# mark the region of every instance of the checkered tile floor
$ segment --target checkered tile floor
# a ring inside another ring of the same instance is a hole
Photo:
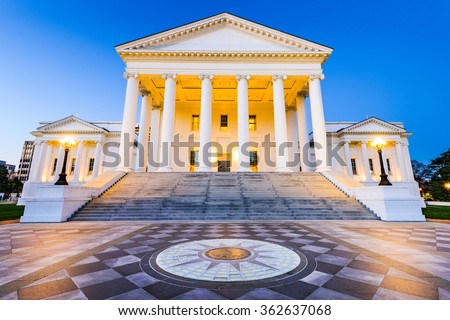
[[[429,249],[443,252],[450,253],[450,230],[442,228],[427,228],[421,227],[423,228],[348,228],[357,232],[389,241],[397,242],[403,242],[406,244],[423,246]]]
[[[92,234],[101,230],[97,228],[87,229],[57,229],[47,228],[45,229],[30,229],[8,230],[0,230],[0,256],[3,256],[25,250],[41,245],[58,243],[69,240],[73,240],[88,234]]]
[[[307,226],[293,222],[281,223],[240,223],[236,224],[218,223],[190,223],[149,225],[138,232],[79,260],[62,267],[50,274],[24,286],[17,285],[17,290],[12,290],[8,283],[0,285],[0,299],[182,299],[349,299],[450,299],[450,293],[450,255],[447,250],[449,246],[450,228],[429,227],[417,228],[389,228],[383,222],[383,227],[362,227],[345,225],[342,228],[336,224],[336,230],[347,233],[352,237],[364,235],[378,238],[370,241],[404,241],[409,247],[416,246],[420,249],[425,245],[440,251],[441,255],[436,257],[437,261],[430,261],[436,271],[431,279],[427,278],[427,274],[410,269],[408,263],[386,263],[364,250],[333,238],[314,231],[311,225]],[[140,263],[143,257],[149,253],[183,241],[223,237],[244,238],[268,241],[299,250],[313,256],[317,264],[316,269],[305,277],[292,282],[265,287],[238,285],[211,289],[204,285],[192,286],[176,285],[161,278],[155,278],[142,271]],[[89,229],[68,229],[83,233],[96,232],[93,223]],[[32,232],[33,237],[43,243],[41,233]],[[59,230],[56,235],[61,238],[71,233]],[[5,271],[3,263],[9,260],[0,261],[0,273]],[[6,231],[0,231],[1,239],[5,239]],[[382,222],[370,222],[375,226]],[[14,233],[9,230],[11,239]]]

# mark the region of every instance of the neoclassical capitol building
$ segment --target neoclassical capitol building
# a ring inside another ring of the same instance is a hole
[[[254,219],[278,210],[277,203],[288,203],[281,219],[314,219],[313,199],[321,202],[331,212],[327,217],[325,208],[316,217],[336,219],[372,217],[390,221],[422,221],[421,207],[422,203],[412,171],[408,147],[409,133],[401,122],[388,122],[372,117],[359,122],[325,122],[321,85],[324,80],[323,65],[332,52],[331,48],[247,20],[227,13],[224,13],[120,45],[115,48],[125,65],[126,90],[122,122],[91,122],[72,116],[53,122],[44,122],[32,133],[36,138],[30,177],[25,186],[21,201],[26,207],[22,222],[59,221],[81,217],[101,218],[102,203],[116,204],[115,212],[125,211],[140,212],[140,218],[183,218],[181,211],[196,213],[205,220],[225,217],[213,215],[213,211],[227,212],[228,204],[237,213],[240,201],[250,207],[241,207],[249,216],[235,215],[236,219]],[[346,199],[355,203],[343,205],[353,209],[351,217],[330,206]],[[210,207],[216,193],[225,197],[218,207]],[[55,185],[64,169],[68,185]],[[63,146],[59,141],[69,136],[73,143]],[[265,203],[266,211],[260,210],[258,204]],[[157,209],[160,215],[148,215]],[[115,220],[110,210],[108,218]]]

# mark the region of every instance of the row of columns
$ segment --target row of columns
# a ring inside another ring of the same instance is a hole
[[[50,175],[50,170],[52,170],[53,163],[50,163],[50,155],[52,150],[48,140],[37,140],[35,143],[35,149],[31,166],[30,171],[29,181],[38,182],[47,181],[47,179]],[[84,175],[82,171],[86,166],[87,156],[87,151],[84,141],[79,141],[77,148],[73,182],[80,182],[84,181]],[[100,164],[102,160],[102,153],[103,141],[99,140],[96,142],[96,146],[94,158],[94,165],[92,175],[93,179],[99,175],[100,168]],[[61,145],[58,150],[56,167],[53,179],[53,183],[57,180],[61,172],[64,158],[64,149]],[[70,162],[67,165],[67,171],[70,166]]]
[[[152,129],[150,138],[155,156],[160,134],[160,157],[166,155],[169,161],[157,169],[160,172],[171,172],[172,145],[174,134],[175,104],[176,90],[176,74],[162,74],[165,80],[164,103],[164,110],[162,118],[161,131],[159,127],[160,109],[154,107],[150,118],[150,100],[148,92],[143,90],[140,123],[140,131],[138,141],[140,146],[136,159],[136,171],[145,172],[148,161],[148,151],[149,121]],[[132,154],[129,147],[134,139],[135,117],[136,119],[139,84],[137,78],[138,74],[126,73],[127,85],[119,153],[121,160],[117,170],[131,171]],[[292,170],[286,165],[290,156],[282,150],[284,144],[293,140],[292,133],[288,138],[284,86],[284,80],[288,79],[286,75],[273,75],[274,126],[276,150],[276,170],[280,172],[287,172]],[[328,170],[327,161],[327,141],[320,82],[324,75],[310,75],[309,80],[309,88],[313,134],[315,143],[316,171]],[[247,74],[237,75],[238,127],[239,162],[238,172],[249,171],[249,156],[243,152],[243,147],[249,144],[248,109],[248,82],[251,76]],[[212,84],[213,74],[200,74],[201,86],[200,148],[199,157],[199,171],[212,171],[205,163],[203,152],[209,152],[203,147],[211,141],[212,123]],[[307,156],[305,145],[309,140],[305,102],[306,94],[302,93],[297,97],[298,133],[300,144],[300,153],[304,171],[313,171],[307,165]],[[296,120],[289,118],[292,123]],[[155,171],[153,167],[148,171]]]
[[[401,177],[400,180],[403,181],[413,180],[408,173],[405,160],[403,153],[403,145],[401,141],[395,141],[395,145],[397,161],[397,165],[399,169]],[[365,182],[374,182],[371,174],[368,153],[368,146],[367,148],[368,141],[360,141],[364,174],[366,178]],[[351,177],[353,177],[353,172],[351,162],[350,141],[344,141],[344,153],[345,159],[347,166],[347,174]],[[383,164],[386,170],[388,170],[388,167],[385,152],[382,153]]]

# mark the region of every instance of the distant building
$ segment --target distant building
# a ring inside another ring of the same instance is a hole
[[[5,166],[8,171],[9,176],[10,175],[15,172],[15,165],[7,164],[6,161],[0,160],[0,165],[1,165]]]
[[[18,174],[18,179],[23,182],[24,182],[28,181],[32,160],[34,148],[34,141],[25,141],[23,147],[17,174]]]

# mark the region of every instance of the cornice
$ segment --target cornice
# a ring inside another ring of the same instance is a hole
[[[359,131],[357,132],[340,132],[336,134],[340,137],[341,137],[345,135],[353,135],[368,134],[375,135],[373,134],[384,135],[400,135],[404,134],[399,132],[385,131]]]
[[[326,60],[329,56],[329,53],[320,53],[290,52],[261,52],[255,51],[251,52],[225,51],[159,51],[137,50],[126,50],[119,52],[119,54],[123,60],[146,58],[179,58],[202,59],[208,58],[216,60],[217,59],[229,59],[233,60],[240,59],[275,59],[296,60],[300,59],[305,60],[318,60],[322,62]]]

